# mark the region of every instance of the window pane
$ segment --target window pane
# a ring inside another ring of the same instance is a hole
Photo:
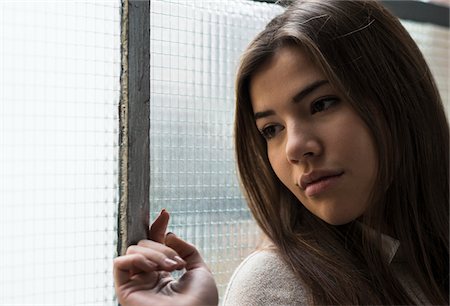
[[[97,1],[1,1],[0,6],[0,121],[0,163],[1,225],[0,238],[3,248],[0,254],[0,305],[115,305],[112,277],[112,259],[115,255],[118,166],[118,118],[117,113],[120,90],[120,0]]]
[[[426,24],[407,20],[402,20],[402,23],[407,30],[418,45],[424,56],[434,77],[441,95],[448,116],[450,116],[449,77],[449,60],[450,32],[448,28],[430,24]]]
[[[151,126],[150,131],[151,153],[151,209],[153,218],[163,208],[167,208],[171,214],[170,230],[199,247],[215,276],[221,295],[235,267],[256,246],[258,231],[247,209],[238,185],[232,140],[232,130],[234,106],[234,81],[238,60],[243,50],[257,32],[263,29],[265,23],[282,9],[277,5],[247,1],[159,1],[151,0]]]
[[[152,219],[163,208],[167,208],[172,216],[169,230],[198,246],[214,273],[221,296],[232,272],[245,256],[254,249],[258,241],[258,231],[247,209],[239,189],[235,167],[232,134],[234,103],[234,78],[240,55],[255,34],[260,31],[271,18],[282,11],[278,5],[248,1],[209,1],[151,0],[151,7],[151,153],[151,202]],[[406,21],[402,21],[423,51],[437,80],[443,99],[448,104],[448,29]]]

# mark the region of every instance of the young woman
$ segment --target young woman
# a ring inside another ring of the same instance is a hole
[[[240,178],[252,214],[268,239],[268,246],[245,259],[232,278],[223,301],[225,305],[374,304],[449,304],[449,254],[448,241],[449,199],[449,129],[440,97],[428,67],[416,45],[397,19],[375,1],[310,0],[294,2],[285,12],[272,20],[250,45],[244,55],[238,72],[235,129],[236,154]],[[217,305],[217,290],[210,272],[195,248],[172,234],[164,235],[169,217],[164,210],[151,227],[149,239],[129,248],[127,254],[114,260],[116,292],[121,305]],[[180,281],[171,280],[169,272],[183,268],[187,269]]]

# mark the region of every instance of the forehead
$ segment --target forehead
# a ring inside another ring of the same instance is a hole
[[[269,107],[273,101],[286,100],[290,99],[295,94],[303,87],[320,79],[327,79],[322,71],[300,47],[294,46],[284,46],[277,50],[275,54],[262,65],[253,75],[250,81],[250,95],[253,108]]]

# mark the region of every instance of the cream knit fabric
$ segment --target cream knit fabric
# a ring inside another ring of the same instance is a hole
[[[293,273],[289,268],[274,251],[266,250],[257,251],[248,256],[238,267],[231,278],[224,296],[222,306],[266,306],[308,305],[307,296],[305,288],[295,277]],[[407,268],[406,264],[401,262],[395,256],[390,264],[396,274],[411,297],[417,301],[417,304],[427,305],[426,299],[414,280]],[[394,253],[387,251],[387,258],[390,262],[398,246],[395,242],[392,246],[395,248]]]
[[[253,253],[246,258],[239,266],[234,273],[228,285],[223,301],[223,306],[250,306],[275,305],[279,306],[294,305],[307,305],[306,293],[303,287],[294,276],[293,272],[286,265],[277,254],[271,251],[265,250]]]

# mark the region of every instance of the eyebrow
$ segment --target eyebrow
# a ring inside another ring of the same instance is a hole
[[[318,80],[308,85],[304,88],[292,98],[293,103],[298,103],[302,100],[307,96],[316,90],[320,87],[330,82],[327,80]],[[255,120],[256,120],[269,116],[273,115],[276,113],[272,110],[266,110],[268,111],[256,112],[254,115]]]

